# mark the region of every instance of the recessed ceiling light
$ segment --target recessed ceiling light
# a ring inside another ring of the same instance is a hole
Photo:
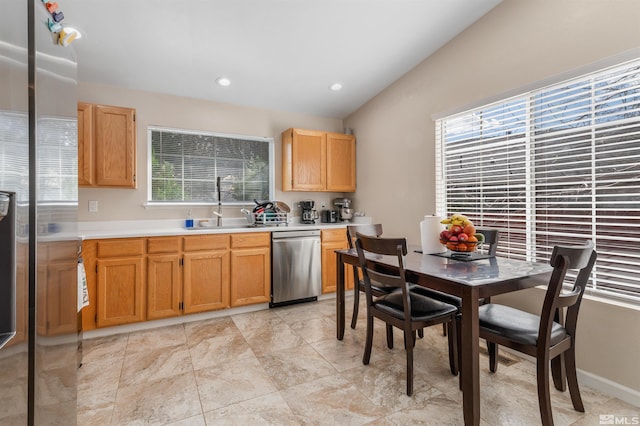
[[[343,87],[341,83],[334,83],[328,87],[332,91],[338,91],[342,90]]]
[[[230,86],[231,82],[230,79],[229,79],[225,77],[221,77],[217,79],[216,78],[216,83],[221,86],[225,87]]]

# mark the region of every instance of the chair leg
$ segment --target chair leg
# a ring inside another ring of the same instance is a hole
[[[370,361],[371,352],[372,348],[373,334],[373,317],[367,312],[367,327],[366,334],[365,351],[363,357],[363,364],[368,365]]]
[[[407,331],[405,330],[404,337],[405,335],[406,364],[407,374],[406,380],[407,390],[407,395],[411,396],[413,392],[413,349],[415,342],[415,340],[413,332]]]
[[[493,342],[487,341],[487,347],[489,355],[489,362],[490,372],[494,373],[497,371],[498,361],[497,363],[498,357],[498,346],[497,344]]]
[[[447,336],[447,327],[446,323],[443,323],[442,326],[442,334],[443,336]]]
[[[563,392],[566,391],[566,374],[565,357],[562,355],[560,355],[555,358],[551,360],[551,368],[552,376],[555,388]]]
[[[549,369],[550,360],[545,356],[539,356],[537,359],[537,382],[539,406],[541,419],[543,426],[552,426],[553,422],[552,409],[550,400],[549,383],[550,367]]]
[[[424,329],[419,329],[418,332],[418,336],[420,339],[424,338]]]
[[[573,405],[575,410],[581,412],[585,412],[584,406],[581,397],[577,377],[575,358],[575,349],[573,346],[564,353],[568,386],[570,393]]]
[[[386,329],[387,345],[389,349],[393,349],[393,328],[391,325],[387,324],[386,325]]]
[[[355,282],[354,289],[354,302],[352,318],[351,323],[351,328],[354,329],[356,328],[357,321],[359,310],[359,297],[360,293],[359,284]]]
[[[459,371],[458,356],[458,345],[456,333],[457,332],[455,322],[451,321],[446,323],[448,331],[448,341],[449,357],[450,369],[453,376],[458,375]]]

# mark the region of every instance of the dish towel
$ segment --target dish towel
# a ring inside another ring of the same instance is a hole
[[[84,307],[89,305],[89,301],[87,285],[86,280],[86,274],[82,258],[78,260],[78,270],[77,274],[78,282],[78,296],[77,298],[78,304],[77,308],[79,313]]]

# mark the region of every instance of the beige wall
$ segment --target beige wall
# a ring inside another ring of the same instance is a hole
[[[78,100],[86,102],[135,108],[137,121],[137,189],[79,188],[79,221],[156,219],[180,219],[185,217],[190,207],[143,207],[147,199],[148,146],[147,127],[152,125],[191,130],[199,130],[244,135],[274,137],[276,164],[275,173],[276,189],[275,198],[288,203],[293,210],[296,202],[305,199],[314,199],[319,205],[324,200],[328,206],[332,199],[344,194],[325,193],[281,192],[281,132],[290,127],[342,132],[342,120],[269,110],[242,107],[199,100],[88,84],[79,84]],[[211,207],[192,207],[194,217],[211,217]],[[239,207],[230,207],[222,209],[225,216],[240,216]],[[98,200],[99,209],[97,213],[88,213],[88,200]]]
[[[358,190],[354,197],[354,204],[372,214],[375,220],[384,223],[386,234],[405,235],[412,243],[419,243],[419,222],[423,215],[435,212],[434,115],[499,95],[572,70],[640,46],[640,2],[633,0],[506,0],[475,24],[381,93],[345,120],[345,127],[353,128],[358,141],[357,150]],[[637,355],[640,351],[640,314],[637,310],[618,308],[613,309],[611,305],[590,301],[585,303],[581,317],[579,368],[626,386],[640,392],[640,370],[637,366]],[[535,298],[529,298],[529,308],[535,311]]]

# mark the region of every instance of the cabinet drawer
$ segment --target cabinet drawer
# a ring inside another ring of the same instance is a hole
[[[144,239],[111,239],[107,240],[99,240],[97,243],[97,258],[110,257],[117,257],[138,255],[142,255],[144,252]]]
[[[342,228],[338,229],[322,230],[321,233],[321,239],[322,243],[329,242],[340,242],[344,241],[345,245],[347,243],[346,228]]]
[[[169,253],[178,252],[180,249],[180,237],[156,237],[147,239],[147,252],[151,254],[158,253]]]
[[[213,250],[228,250],[229,246],[229,234],[223,234],[219,235],[213,235],[195,236],[183,237],[183,250],[186,251]]]
[[[253,233],[231,234],[231,247],[234,248],[266,247],[270,246],[270,233],[267,232],[263,233]]]
[[[48,255],[47,261],[51,262],[62,261],[72,261],[72,262],[78,258],[79,246],[81,245],[76,241],[71,240],[67,241],[63,241],[46,243]]]

